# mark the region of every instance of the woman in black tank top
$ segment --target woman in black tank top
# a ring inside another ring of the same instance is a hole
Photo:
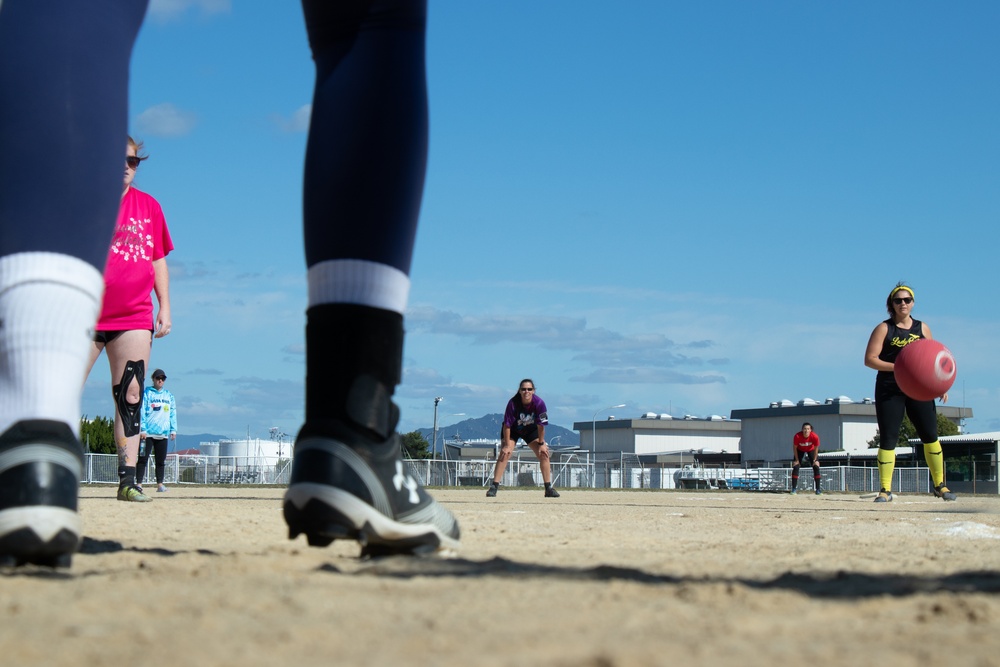
[[[892,500],[891,486],[895,460],[895,449],[904,415],[908,415],[924,445],[924,455],[930,469],[935,495],[946,500],[955,500],[956,496],[945,487],[943,455],[937,432],[937,415],[934,401],[919,401],[906,396],[896,384],[894,373],[894,361],[903,347],[920,338],[932,339],[930,328],[927,324],[913,318],[914,292],[911,287],[899,282],[890,293],[886,301],[886,307],[890,317],[876,326],[871,335],[865,352],[865,365],[876,370],[875,402],[880,438],[878,457],[880,490],[875,502],[888,502]],[[942,402],[947,402],[947,393],[941,397]]]

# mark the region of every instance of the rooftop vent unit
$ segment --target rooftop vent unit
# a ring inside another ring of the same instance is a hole
[[[641,419],[653,419],[657,418],[657,414],[653,412],[645,412],[641,417]]]
[[[658,415],[657,419],[662,420],[671,420],[674,418],[669,414],[664,413]]]
[[[798,402],[798,406],[816,406],[821,404],[819,402],[811,398],[804,398]]]

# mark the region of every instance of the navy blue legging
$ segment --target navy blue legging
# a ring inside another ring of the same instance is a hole
[[[103,270],[121,193],[127,126],[128,60],[146,8],[147,0],[5,0],[0,5],[0,256],[27,251],[48,251],[76,256]],[[428,125],[424,48],[426,0],[301,0],[317,72],[304,178],[304,234],[307,266],[331,259],[359,259],[382,263],[409,273],[426,166]]]
[[[0,257],[19,252],[46,251],[78,257],[103,271],[121,196],[127,135],[127,97],[129,62],[134,41],[146,10],[147,0],[4,0],[0,6]]]

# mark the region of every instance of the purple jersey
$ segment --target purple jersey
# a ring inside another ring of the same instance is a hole
[[[508,402],[504,416],[503,425],[516,432],[535,426],[548,424],[547,409],[544,401],[538,395],[533,395],[530,404],[526,406],[522,404],[519,396],[515,396]]]

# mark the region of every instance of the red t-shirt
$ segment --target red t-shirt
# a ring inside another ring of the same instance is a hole
[[[153,313],[151,293],[154,286],[154,271],[152,262],[166,256],[174,247],[160,205],[152,196],[130,187],[122,199],[114,233],[104,272],[105,290],[101,313],[96,329],[100,331],[133,330],[153,329]]]
[[[819,436],[815,432],[811,432],[808,438],[802,436],[802,432],[797,432],[794,436],[793,443],[797,450],[803,452],[809,452],[818,451],[820,444]]]

